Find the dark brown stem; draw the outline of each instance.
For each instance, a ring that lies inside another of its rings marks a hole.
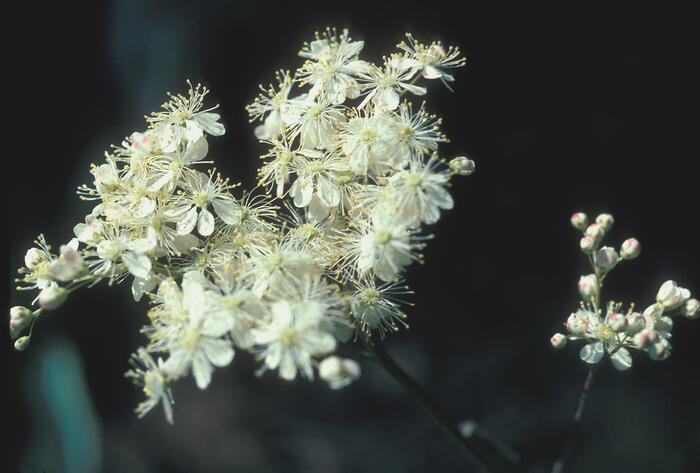
[[[516,471],[517,454],[513,453],[510,449],[499,444],[489,437],[482,435],[465,436],[453,421],[434,400],[427,391],[405,372],[387,353],[379,341],[370,338],[367,342],[368,349],[375,355],[378,364],[404,388],[420,405],[437,425],[455,442],[465,456],[489,472],[495,473]]]

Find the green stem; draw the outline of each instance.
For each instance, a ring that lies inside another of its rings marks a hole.
[[[368,348],[374,355],[378,364],[412,396],[429,415],[434,422],[456,443],[464,455],[487,471],[493,473],[507,471],[515,471],[517,454],[512,453],[510,449],[498,444],[488,437],[484,436],[474,436],[468,437],[462,434],[456,425],[423,387],[408,375],[387,353],[379,341],[368,338],[366,342]],[[503,454],[504,450],[511,453],[509,455]]]

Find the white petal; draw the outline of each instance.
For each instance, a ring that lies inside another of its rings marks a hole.
[[[197,228],[199,233],[203,236],[207,236],[212,234],[214,230],[215,226],[215,220],[213,215],[206,209],[201,209],[199,216]]]
[[[299,207],[303,207],[307,206],[310,202],[313,195],[314,186],[313,185],[313,181],[310,179],[305,179],[300,177],[293,183],[293,189],[290,189],[290,192],[294,192],[292,194],[295,206]]]
[[[202,351],[196,351],[193,357],[192,364],[192,371],[196,381],[197,386],[201,389],[205,389],[210,384],[212,371],[213,369],[206,356]]]
[[[324,176],[319,176],[317,184],[318,184],[318,195],[322,202],[328,207],[334,207],[338,205],[340,201],[340,191],[334,183],[328,178]]]
[[[137,208],[137,213],[138,217],[142,218],[152,213],[156,206],[154,202],[150,199],[146,197],[142,197],[139,202]]]
[[[224,125],[218,122],[220,117],[218,114],[210,112],[201,112],[195,115],[195,120],[200,127],[207,133],[214,136],[219,136],[225,134],[225,129]]]
[[[133,281],[131,286],[133,298],[137,302],[140,300],[144,293],[152,291],[155,287],[155,282],[147,279],[143,279],[139,277],[135,277]]]
[[[225,312],[210,312],[205,314],[203,322],[200,330],[202,334],[211,337],[220,337],[233,328],[234,320],[232,316]]]
[[[407,90],[415,95],[425,95],[427,92],[427,88],[418,86],[412,84],[406,83],[401,83],[401,86]]]
[[[234,357],[234,351],[229,341],[227,340],[216,338],[211,338],[202,342],[202,348],[209,361],[215,366],[220,367],[224,367],[230,364]]]
[[[185,235],[190,233],[194,228],[197,221],[197,206],[192,206],[185,216],[177,222],[177,234],[181,235]]]
[[[212,201],[212,204],[217,215],[228,225],[239,225],[241,220],[241,213],[240,206],[232,199],[217,198]]]
[[[190,145],[189,145],[183,157],[183,161],[187,164],[194,162],[202,160],[207,155],[208,151],[208,144],[206,138],[202,137]]]
[[[580,352],[580,358],[585,362],[591,364],[595,364],[599,362],[602,358],[604,353],[604,349],[603,342],[596,342],[585,345]]]
[[[150,279],[151,261],[146,255],[138,255],[128,252],[124,252],[122,255],[122,260],[126,265],[130,273],[137,277],[144,279]]]
[[[620,348],[615,354],[611,356],[611,361],[617,369],[622,371],[627,369],[631,367],[632,363],[632,358],[629,352],[626,348]]]

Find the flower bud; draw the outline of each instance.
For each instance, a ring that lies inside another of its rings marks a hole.
[[[603,272],[608,272],[617,264],[619,260],[619,256],[615,250],[611,247],[603,247],[596,253],[595,260],[595,264],[597,268]]]
[[[623,260],[628,260],[636,258],[640,254],[641,248],[639,241],[634,238],[629,238],[622,243],[620,251],[620,255]]]
[[[41,291],[39,295],[39,305],[43,308],[49,310],[55,309],[64,303],[69,293],[66,289],[59,286],[48,286]]]
[[[605,213],[601,214],[596,217],[596,224],[597,224],[602,227],[605,232],[609,231],[612,226],[614,222],[614,219],[612,215]]]
[[[580,241],[580,247],[583,252],[587,254],[588,254],[592,253],[595,249],[596,244],[596,240],[594,237],[588,236],[584,236]]]
[[[569,332],[577,336],[581,336],[585,333],[587,322],[580,317],[575,313],[571,313],[567,320],[566,327]]]
[[[671,344],[665,339],[662,339],[657,342],[650,345],[648,351],[650,358],[657,361],[667,359],[670,355]]]
[[[474,161],[467,158],[463,156],[453,158],[448,165],[452,173],[462,175],[468,175],[472,174],[475,170],[475,165]]]
[[[344,387],[359,378],[361,372],[359,364],[353,360],[349,359],[343,359],[336,356],[330,356],[321,361],[319,365],[319,377],[328,383],[331,389],[339,389]]]
[[[692,298],[685,301],[685,302],[681,308],[681,314],[686,317],[692,319],[697,317],[700,313],[700,302],[696,299]]]
[[[633,337],[633,343],[638,349],[642,349],[648,346],[653,343],[652,338],[653,331],[648,329],[644,329],[639,332]]]
[[[626,330],[628,326],[628,321],[624,314],[618,313],[612,313],[609,318],[609,324],[612,329],[616,332],[620,332]]]
[[[30,324],[34,317],[32,311],[22,306],[15,306],[10,309],[10,324],[9,322],[11,338],[17,338],[22,331]]]
[[[645,322],[644,318],[641,314],[637,312],[633,312],[626,317],[627,321],[627,326],[626,333],[629,335],[633,335],[637,333],[642,330],[645,326]]]
[[[598,282],[597,278],[595,274],[588,274],[590,275],[581,276],[578,283],[578,287],[581,297],[586,301],[591,301],[597,298],[598,292]]]
[[[674,281],[668,280],[662,284],[657,295],[657,302],[663,305],[665,310],[672,310],[677,308],[684,304],[684,303],[690,296],[690,292],[684,288],[678,287]]]
[[[565,347],[567,343],[567,337],[563,334],[559,333],[555,333],[551,338],[550,341],[553,347],[559,349]]]
[[[605,228],[595,223],[593,223],[586,228],[585,232],[584,232],[586,236],[594,237],[599,242],[605,234]]]
[[[27,348],[29,344],[30,338],[29,336],[24,336],[19,338],[15,341],[14,348],[18,351],[23,351]]]
[[[579,230],[583,231],[588,225],[588,218],[586,214],[581,212],[577,212],[572,215],[570,220],[573,227]]]

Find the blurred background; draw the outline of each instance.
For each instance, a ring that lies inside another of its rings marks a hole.
[[[612,213],[617,220],[606,242],[615,247],[631,235],[642,241],[642,257],[619,266],[607,281],[603,297],[646,307],[667,278],[700,295],[697,83],[697,32],[689,11],[651,7],[642,2],[607,2],[599,8],[524,2],[449,2],[278,2],[270,1],[129,1],[13,6],[5,22],[19,24],[22,32],[5,41],[10,149],[6,150],[6,200],[10,215],[7,278],[11,281],[33,239],[42,231],[56,247],[72,237],[72,228],[92,207],[75,196],[76,186],[91,182],[89,162],[102,162],[104,149],[144,126],[143,116],[159,108],[167,91],[185,91],[185,78],[208,85],[211,101],[220,103],[227,135],[210,139],[210,154],[223,174],[252,187],[263,148],[255,139],[244,108],[280,67],[296,69],[300,45],[326,26],[349,27],[353,38],[366,41],[362,58],[377,61],[410,31],[421,41],[439,40],[462,47],[468,65],[455,73],[454,94],[436,82],[429,83],[428,110],[441,115],[451,143],[441,147],[444,158],[466,154],[477,162],[475,175],[454,180],[455,208],[428,230],[436,235],[425,251],[425,264],[409,269],[408,280],[416,292],[409,315],[410,328],[386,339],[386,348],[457,420],[472,419],[520,453],[526,463],[548,471],[562,452],[586,372],[575,345],[555,353],[548,341],[578,304],[577,277],[590,272],[568,218],[575,211]],[[145,340],[137,331],[147,321],[145,301],[134,305],[129,287],[98,285],[41,318],[28,351],[18,354],[6,343],[9,373],[5,386],[10,471],[58,473],[383,472],[476,471],[390,377],[366,363],[361,380],[342,391],[332,391],[320,382],[283,382],[270,374],[256,379],[254,359],[241,351],[229,368],[217,370],[209,390],[199,391],[190,377],[175,385],[175,426],[168,425],[159,409],[139,421],[132,412],[143,396],[124,376],[129,355]],[[633,369],[619,374],[608,362],[599,369],[587,402],[578,449],[567,472],[691,472],[700,464],[700,321],[678,320],[673,332],[673,356],[661,363],[635,353]],[[8,283],[10,305],[29,304],[31,296],[16,293]]]

